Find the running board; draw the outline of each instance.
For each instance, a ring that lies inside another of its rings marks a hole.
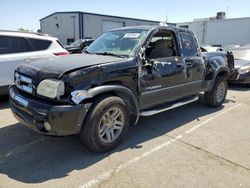
[[[190,97],[175,103],[173,103],[162,108],[158,108],[158,109],[156,108],[151,110],[143,111],[139,114],[142,116],[151,116],[165,111],[173,109],[178,107],[183,106],[185,105],[199,100],[199,97],[197,96],[192,96],[194,97]]]

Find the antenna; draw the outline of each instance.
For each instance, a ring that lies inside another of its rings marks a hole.
[[[168,11],[166,11],[166,23],[168,23]]]
[[[227,6],[226,11],[226,19],[230,18],[229,17],[229,6]]]
[[[166,20],[165,21],[161,21],[159,25],[160,26],[168,26],[168,11],[166,11]]]

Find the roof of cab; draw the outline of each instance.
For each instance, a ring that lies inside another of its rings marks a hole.
[[[111,30],[112,31],[128,30],[138,29],[151,30],[159,28],[160,30],[160,28],[165,29],[163,28],[168,29],[175,29],[173,30],[188,32],[186,31],[190,32],[190,30],[183,28],[176,27],[172,26],[164,26],[154,25],[150,26],[144,25],[146,26],[135,26],[127,27],[119,28]]]
[[[17,37],[27,37],[41,39],[56,40],[57,40],[57,38],[49,36],[50,35],[40,33],[32,32],[26,32],[18,31],[4,30],[0,30],[0,35],[10,36]]]

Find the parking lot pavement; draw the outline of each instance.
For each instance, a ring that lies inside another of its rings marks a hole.
[[[45,137],[31,131],[18,123],[12,116],[6,100],[0,102],[0,187],[63,187],[74,187],[78,188],[93,187],[246,187],[250,187],[250,115],[250,90],[241,86],[231,86],[224,106],[219,109],[209,108],[204,105],[202,100],[158,115],[141,119],[138,125],[131,127],[127,138],[115,151],[104,154],[97,154],[89,151],[82,146],[77,136],[59,138],[53,137]]]

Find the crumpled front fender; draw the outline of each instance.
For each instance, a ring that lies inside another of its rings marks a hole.
[[[114,92],[119,94],[117,95],[121,94],[127,98],[128,98],[131,104],[131,106],[134,110],[136,118],[135,123],[135,124],[138,122],[140,114],[139,104],[137,98],[133,92],[129,89],[126,87],[118,85],[102,85],[104,86],[100,86],[92,88],[88,90],[77,90],[72,92],[71,94],[73,102],[76,104],[85,103],[83,102],[87,99],[95,98],[93,97],[110,92]]]

